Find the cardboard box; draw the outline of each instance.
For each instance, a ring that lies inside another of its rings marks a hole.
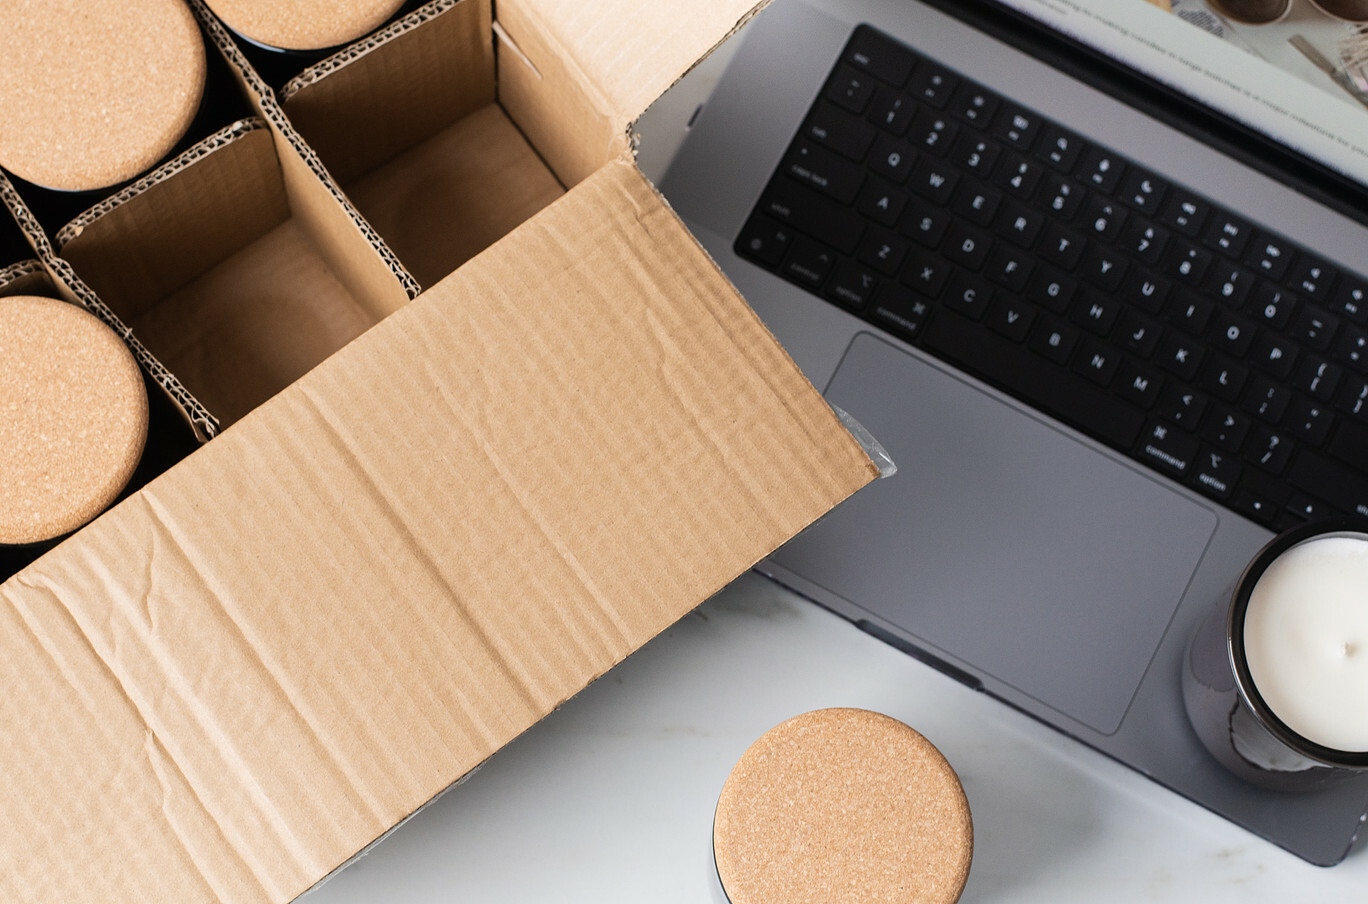
[[[878,474],[873,464],[633,164],[629,126],[647,104],[752,13],[752,0],[672,0],[666,3],[499,0],[497,27],[487,0],[437,0],[307,83],[281,108],[205,9],[194,4],[258,110],[102,204],[39,254],[62,293],[131,328],[130,338],[185,394],[176,401],[207,438],[203,446],[0,587],[0,900],[20,902],[287,902],[297,897],[635,649]],[[415,192],[445,171],[442,159],[479,180],[506,164],[501,191],[535,187],[506,204],[482,195],[448,211],[425,209],[419,235],[384,196],[410,179]],[[438,33],[436,61],[471,73],[439,116],[422,99],[432,86],[410,82],[419,128],[386,119],[416,71],[402,63]]]

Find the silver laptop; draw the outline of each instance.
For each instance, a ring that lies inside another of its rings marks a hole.
[[[862,422],[900,467],[778,552],[764,568],[777,579],[931,666],[1042,720],[1308,861],[1331,865],[1348,853],[1368,804],[1368,780],[1301,796],[1259,790],[1225,773],[1198,744],[1187,723],[1179,687],[1180,662],[1196,619],[1226,592],[1252,554],[1284,525],[1335,514],[1368,514],[1363,358],[1368,237],[1362,187],[1338,169],[1280,147],[1242,111],[1216,113],[1114,59],[1155,50],[1076,2],[778,1],[748,27],[726,73],[694,118],[661,190],[830,402]],[[1232,50],[1173,17],[1198,51],[1210,40],[1215,66]],[[1129,50],[1085,45],[1106,30],[1130,39]],[[1133,5],[1142,25],[1160,21],[1136,0],[1113,0],[1093,12]]]

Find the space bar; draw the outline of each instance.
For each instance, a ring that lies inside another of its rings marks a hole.
[[[1054,365],[1028,350],[950,311],[943,310],[932,319],[923,336],[923,343],[927,348],[1022,400],[1030,403],[1076,428],[1124,451],[1130,451],[1144,426],[1144,417],[1139,411],[1084,379]]]

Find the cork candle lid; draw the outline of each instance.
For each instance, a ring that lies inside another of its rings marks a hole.
[[[380,26],[403,5],[403,0],[206,0],[213,12],[230,28],[249,40],[266,47],[290,50],[318,50],[351,42]]]
[[[138,364],[117,334],[92,315],[74,305],[50,298],[18,296],[0,298],[0,475],[0,544],[32,543],[58,537],[83,525],[115,500],[137,466],[147,435],[148,399]]]
[[[920,734],[894,718],[860,709],[827,709],[795,717],[770,730],[746,751],[723,786],[714,820],[714,853],[719,878],[731,904],[866,904],[870,902],[936,904],[958,901],[967,879],[974,843],[968,802],[956,774],[938,750]]]
[[[0,4],[0,134],[0,165],[40,186],[62,190],[88,190],[111,186],[146,171],[168,153],[188,128],[198,108],[205,79],[205,46],[192,12],[181,0],[123,0],[117,4],[82,0],[7,0]]]

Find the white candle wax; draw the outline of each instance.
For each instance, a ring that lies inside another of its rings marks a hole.
[[[1368,539],[1355,536],[1328,536],[1305,542],[1281,554],[1259,578],[1249,599],[1243,636],[1247,661],[1253,683],[1273,713],[1297,733],[1322,746],[1346,752],[1368,752]]]

